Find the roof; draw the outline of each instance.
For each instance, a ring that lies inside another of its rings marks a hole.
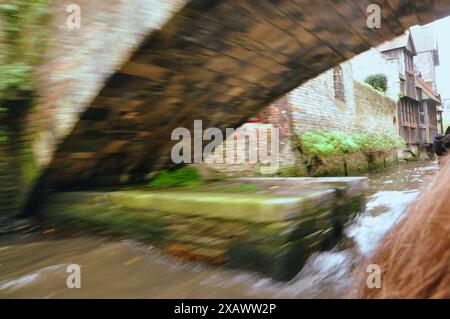
[[[418,77],[416,79],[416,87],[418,87],[422,89],[422,99],[425,100],[429,99],[432,100],[436,101],[439,104],[441,104],[441,100],[440,95],[434,92],[432,87],[422,79]]]
[[[405,48],[412,52],[415,56],[416,50],[414,41],[409,31],[406,31],[405,34],[393,39],[394,40],[387,41],[378,46],[378,49],[382,52],[388,51],[400,48]]]

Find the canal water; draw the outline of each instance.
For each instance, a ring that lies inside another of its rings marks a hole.
[[[385,233],[403,217],[405,208],[414,200],[438,170],[437,162],[411,162],[385,171],[369,175],[370,187],[368,192],[366,209],[345,229],[348,238],[344,240],[332,250],[311,256],[303,270],[289,283],[274,282],[257,274],[236,270],[220,269],[182,263],[170,257],[159,255],[157,250],[134,241],[83,235],[61,236],[56,229],[49,229],[30,220],[0,220],[0,298],[135,298],[341,298],[346,296],[352,281],[352,273],[362,265],[362,259],[373,251]],[[67,274],[66,269],[69,264],[81,264],[81,289],[68,289],[66,285]]]

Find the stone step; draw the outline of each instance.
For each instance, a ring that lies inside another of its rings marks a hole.
[[[246,193],[227,193],[172,190],[158,191],[132,190],[93,192],[68,192],[51,194],[39,212],[54,226],[67,226],[75,224],[107,229],[115,233],[135,237],[152,243],[169,254],[195,262],[203,262],[215,265],[223,265],[257,271],[279,280],[289,280],[299,272],[309,256],[315,252],[332,248],[341,237],[343,225],[360,209],[363,201],[361,192],[356,196],[344,196],[345,192],[338,192],[335,187],[325,186],[304,188],[301,193],[279,194],[272,192],[258,191]],[[279,189],[296,190],[290,186],[293,181],[289,181],[286,185],[279,185]],[[280,181],[267,181],[263,182],[280,184]]]
[[[101,192],[73,192],[59,193],[52,196],[52,201],[59,202],[71,202],[75,200],[94,203],[102,202],[138,210],[155,210],[188,215],[204,215],[210,218],[224,218],[231,220],[240,220],[248,222],[272,222],[276,221],[294,219],[301,215],[307,215],[316,212],[318,208],[322,209],[331,207],[336,193],[333,189],[318,191],[313,191],[297,196],[285,196],[273,194],[249,194],[205,193],[174,191],[137,191],[133,190],[127,191]]]

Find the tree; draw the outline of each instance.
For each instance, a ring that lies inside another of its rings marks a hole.
[[[387,91],[388,85],[388,80],[386,76],[386,75],[379,73],[381,74],[376,74],[370,75],[365,78],[365,83],[369,84],[371,86],[375,89],[379,91],[384,93]]]

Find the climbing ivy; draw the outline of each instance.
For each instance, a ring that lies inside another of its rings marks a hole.
[[[9,1],[0,3],[0,143],[7,141],[8,131],[6,118],[6,114],[10,109],[13,104],[14,108],[21,107],[19,114],[23,114],[24,110],[30,104],[36,84],[33,78],[33,69],[41,60],[47,41],[47,27],[50,17],[49,6],[53,0],[7,0]],[[12,101],[24,101],[24,103],[9,103]]]
[[[33,67],[41,61],[42,55],[46,44],[47,34],[46,25],[47,27],[50,16],[48,8],[52,0],[12,0],[5,3],[0,3],[0,108],[6,100],[16,100],[29,97],[34,89],[35,84],[33,80]]]

